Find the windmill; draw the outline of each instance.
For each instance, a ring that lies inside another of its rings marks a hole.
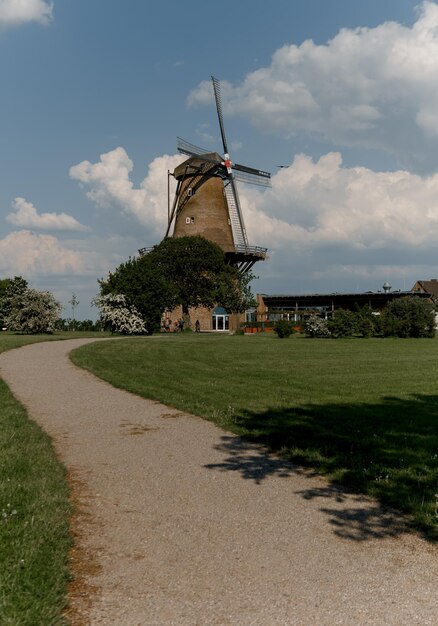
[[[173,225],[172,236],[201,235],[217,244],[224,250],[227,261],[235,266],[242,272],[248,271],[256,261],[265,260],[267,249],[249,245],[236,184],[237,181],[270,187],[270,173],[232,162],[230,158],[224,127],[219,80],[212,77],[213,88],[223,148],[223,155],[200,148],[178,137],[177,148],[179,152],[190,157],[174,170],[173,175],[178,182],[173,203],[169,216],[166,237],[171,235],[171,230]]]

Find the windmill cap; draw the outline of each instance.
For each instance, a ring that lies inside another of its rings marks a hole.
[[[200,166],[207,161],[217,161],[218,164],[222,163],[222,158],[219,154],[215,152],[211,152],[204,155],[196,156],[192,156],[187,159],[183,163],[176,167],[173,174],[176,179],[182,179],[186,176],[197,172]]]

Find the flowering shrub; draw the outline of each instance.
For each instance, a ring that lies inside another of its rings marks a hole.
[[[135,307],[127,304],[124,294],[108,294],[103,296],[98,296],[93,300],[93,304],[99,308],[101,320],[104,326],[108,328],[111,332],[125,334],[141,334],[146,332],[146,328],[145,323]]]
[[[42,333],[53,333],[62,308],[61,304],[56,301],[52,293],[47,291],[38,291],[34,289],[24,288],[21,292],[15,293],[15,297],[11,300],[10,309],[4,320],[5,326],[10,330],[24,332],[29,334]]]
[[[310,337],[320,337],[318,338],[330,337],[330,333],[327,321],[316,315],[311,315],[305,320],[304,325],[304,330],[306,334]]]

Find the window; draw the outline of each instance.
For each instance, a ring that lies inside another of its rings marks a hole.
[[[245,313],[245,321],[248,322],[253,322],[257,321],[257,315],[255,307],[250,309],[248,309]]]
[[[229,331],[229,316],[226,311],[223,307],[216,307],[213,312],[212,319],[212,329],[215,331]]]

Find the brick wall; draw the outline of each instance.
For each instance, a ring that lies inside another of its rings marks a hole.
[[[188,201],[177,215],[173,235],[175,237],[199,235],[217,244],[226,252],[234,251],[234,246],[226,199],[224,192],[223,183],[220,178],[213,178],[204,183]],[[186,182],[184,186],[189,186],[191,182]]]
[[[212,321],[213,309],[202,307],[197,308],[190,308],[189,311],[192,330],[195,330],[195,321],[199,319],[201,331],[213,331]],[[178,321],[182,316],[182,307],[178,307],[172,311],[166,311],[163,317],[163,323],[166,318],[171,320],[172,324],[172,331],[175,326],[175,321]],[[229,330],[233,331],[238,329],[240,323],[245,321],[245,314],[229,314]]]

